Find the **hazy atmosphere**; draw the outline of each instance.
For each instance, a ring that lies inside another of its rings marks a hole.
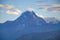
[[[50,17],[54,17],[59,20],[60,20],[60,0],[0,0],[0,23],[3,23],[7,21],[13,21],[17,19],[23,12],[29,10],[30,11],[34,11],[37,15],[37,16]]]

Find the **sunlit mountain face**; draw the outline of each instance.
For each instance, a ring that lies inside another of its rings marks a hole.
[[[60,40],[60,0],[0,0],[0,40]]]

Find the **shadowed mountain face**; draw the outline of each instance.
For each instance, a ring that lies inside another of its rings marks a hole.
[[[0,31],[1,29],[0,34],[1,35],[0,38],[2,40],[15,40],[25,34],[28,34],[36,32],[43,33],[45,34],[46,37],[46,34],[45,33],[49,32],[53,33],[55,33],[50,31],[58,31],[60,32],[60,22],[56,23],[58,24],[53,24],[52,22],[48,23],[45,22],[45,20],[35,15],[35,13],[33,11],[29,12],[31,11],[27,11],[23,13],[22,14],[22,15],[14,21],[8,21],[2,24],[0,24]],[[39,34],[39,35],[44,36],[40,34]],[[51,37],[53,35],[52,33]],[[55,32],[57,33],[59,32]],[[35,35],[36,35],[36,34],[35,33]]]

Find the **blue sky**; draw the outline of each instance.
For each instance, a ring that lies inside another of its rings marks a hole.
[[[12,21],[18,18],[21,14],[23,12],[27,10],[32,10],[37,14],[42,15],[48,17],[55,17],[59,19],[60,21],[60,0],[1,0],[0,3],[0,23],[3,23],[7,21]]]

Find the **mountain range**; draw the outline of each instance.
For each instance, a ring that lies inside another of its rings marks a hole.
[[[55,40],[56,37],[56,40],[58,39],[58,40],[60,40],[59,38],[60,36],[57,38],[58,35],[60,35],[59,33],[60,33],[60,21],[58,21],[58,23],[55,23],[55,21],[54,21],[54,24],[53,21],[49,22],[48,24],[43,18],[37,16],[35,13],[35,12],[32,11],[25,11],[25,12],[23,12],[21,16],[16,19],[16,20],[13,21],[8,21],[2,24],[2,23],[0,23],[0,34],[1,36],[0,36],[0,40],[24,40],[23,38],[26,37],[26,35],[32,35],[32,39],[29,38],[31,36],[28,37],[28,36],[27,36],[27,38],[25,38],[25,40],[48,40],[49,39],[49,40]],[[36,37],[39,37],[39,38],[36,38]],[[47,35],[49,35],[48,37]],[[34,39],[35,37],[36,39]],[[34,34],[36,34],[34,35]],[[38,34],[40,34],[38,35]],[[54,35],[52,36],[52,35]],[[48,20],[49,20],[49,19]],[[30,34],[31,33],[31,34]],[[36,35],[36,36],[35,35]],[[53,38],[52,38],[53,37]],[[22,38],[22,39],[21,38]],[[42,38],[42,39],[41,39]]]

